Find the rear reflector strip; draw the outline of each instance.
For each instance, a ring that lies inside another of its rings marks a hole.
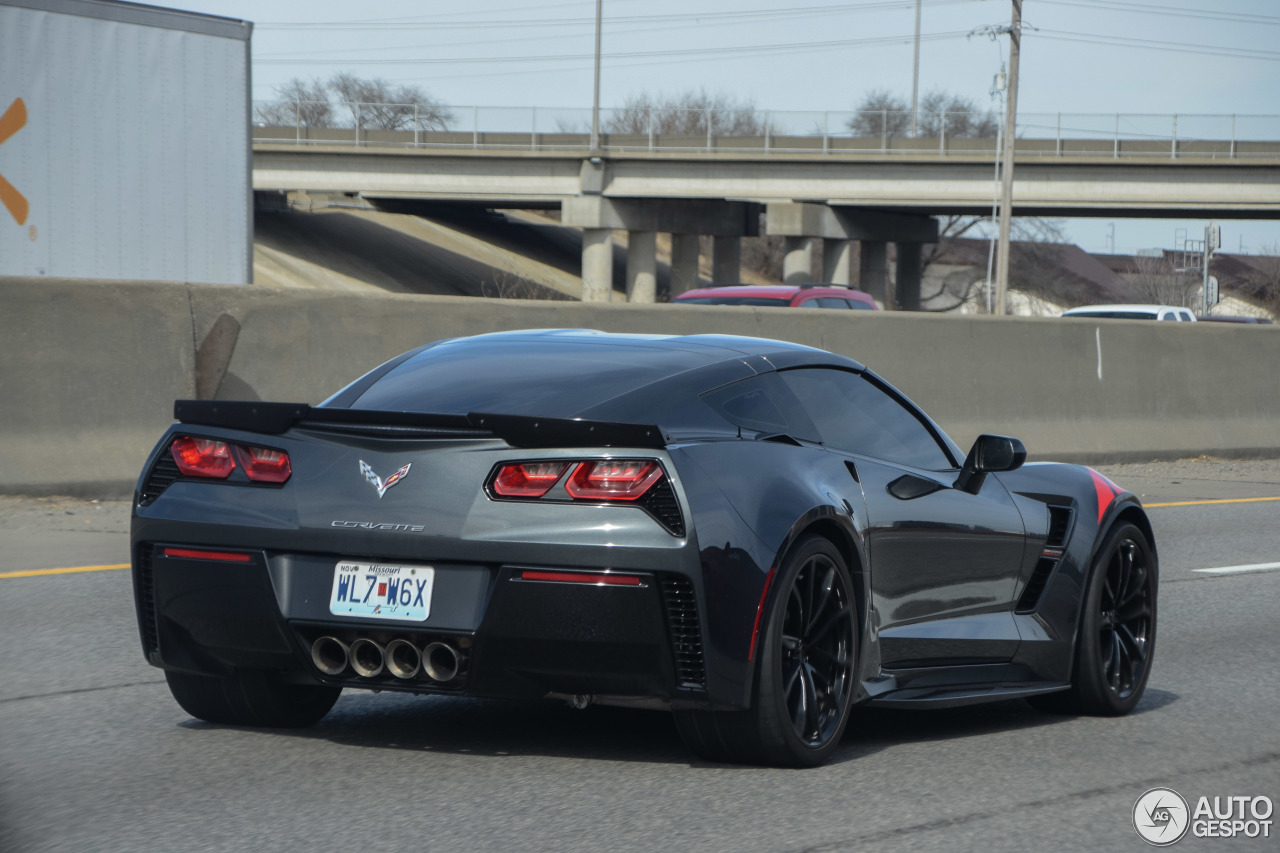
[[[253,556],[248,553],[215,551],[165,547],[162,552],[164,557],[192,559],[199,559],[243,563],[251,562]]]
[[[519,580],[601,585],[642,586],[643,582],[641,577],[633,575],[618,574],[603,572],[568,572],[537,570],[526,570],[520,570]]]

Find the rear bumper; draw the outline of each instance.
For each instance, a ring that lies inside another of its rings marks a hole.
[[[135,544],[133,572],[141,638],[149,661],[162,668],[215,675],[241,668],[276,669],[295,682],[371,689],[509,698],[572,694],[642,700],[680,707],[705,707],[715,699],[708,695],[701,620],[693,580],[678,573],[626,570],[642,581],[633,587],[522,579],[523,568],[562,568],[533,565],[432,563],[436,577],[429,618],[416,622],[333,616],[328,607],[337,557],[243,549],[244,562],[164,556],[165,543],[142,542]],[[458,675],[444,682],[422,673],[403,679],[385,671],[366,678],[347,666],[337,673],[323,673],[312,658],[312,645],[319,637],[333,637],[346,647],[362,637],[385,647],[394,640],[406,640],[418,650],[440,641],[458,652]]]

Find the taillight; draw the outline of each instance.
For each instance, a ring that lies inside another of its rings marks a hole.
[[[656,462],[648,460],[599,460],[601,461],[579,463],[566,483],[566,489],[573,498],[585,500],[633,501],[638,499],[663,476],[663,471]]]
[[[236,445],[236,453],[246,474],[252,482],[285,483],[291,475],[291,464],[287,452],[254,446]]]
[[[230,446],[226,442],[209,439],[183,436],[176,439],[171,445],[171,452],[180,471],[189,476],[223,479],[229,477],[235,467]]]
[[[568,462],[528,462],[502,466],[493,482],[493,492],[504,497],[516,497],[539,498],[543,496],[554,486],[568,466]]]

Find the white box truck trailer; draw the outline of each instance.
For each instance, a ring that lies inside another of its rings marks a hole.
[[[253,236],[250,121],[250,22],[107,0],[0,0],[0,275],[246,284],[252,280]]]

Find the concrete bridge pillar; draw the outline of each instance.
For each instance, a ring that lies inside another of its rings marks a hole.
[[[671,274],[671,297],[697,288],[698,282],[699,236],[695,234],[679,233],[672,233]]]
[[[853,285],[853,250],[854,242],[850,240],[824,239],[824,248],[823,281],[831,283],[846,285]]]
[[[829,281],[843,284],[849,281],[852,259],[847,241],[860,240],[860,282],[862,289],[883,302],[886,308],[895,308],[892,288],[888,287],[886,252],[887,242],[896,242],[900,252],[909,255],[899,269],[899,281],[907,286],[909,304],[918,309],[921,249],[923,243],[937,242],[938,236],[938,221],[929,216],[805,202],[772,202],[766,208],[766,233],[785,237],[787,253],[784,259],[784,277],[788,285],[808,281],[810,268],[801,255],[810,252],[813,238],[824,239],[824,276]]]
[[[712,272],[712,281],[716,284],[741,282],[741,242],[738,236],[726,235],[713,237]]]
[[[656,232],[651,230],[628,231],[628,245],[626,273],[627,277],[626,290],[628,302],[645,303],[654,303],[656,295]]]
[[[582,195],[565,198],[562,203],[562,223],[584,229],[583,258],[584,301],[608,301],[609,295],[599,299],[600,293],[612,294],[611,265],[605,265],[603,257],[612,257],[599,245],[604,238],[589,235],[598,231],[608,235],[611,230],[628,230],[627,293],[630,302],[653,302],[656,294],[656,232],[672,233],[672,295],[697,287],[698,273],[699,235],[710,235],[716,238],[713,262],[725,281],[739,281],[740,249],[739,237],[758,235],[760,204],[748,202],[731,202],[702,199],[659,199],[613,198],[585,191]]]
[[[896,242],[896,261],[894,294],[898,306],[907,311],[919,311],[921,306],[922,248],[922,244],[917,242]]]
[[[859,287],[888,308],[890,307],[886,300],[887,267],[887,243],[883,241],[863,240],[860,244]]]
[[[582,302],[609,302],[612,298],[612,230],[605,228],[588,228],[583,230],[581,273],[583,282]]]
[[[815,238],[811,236],[794,235],[785,237],[784,249],[783,274],[784,282],[789,285],[794,285],[806,283],[812,281],[812,263]]]

